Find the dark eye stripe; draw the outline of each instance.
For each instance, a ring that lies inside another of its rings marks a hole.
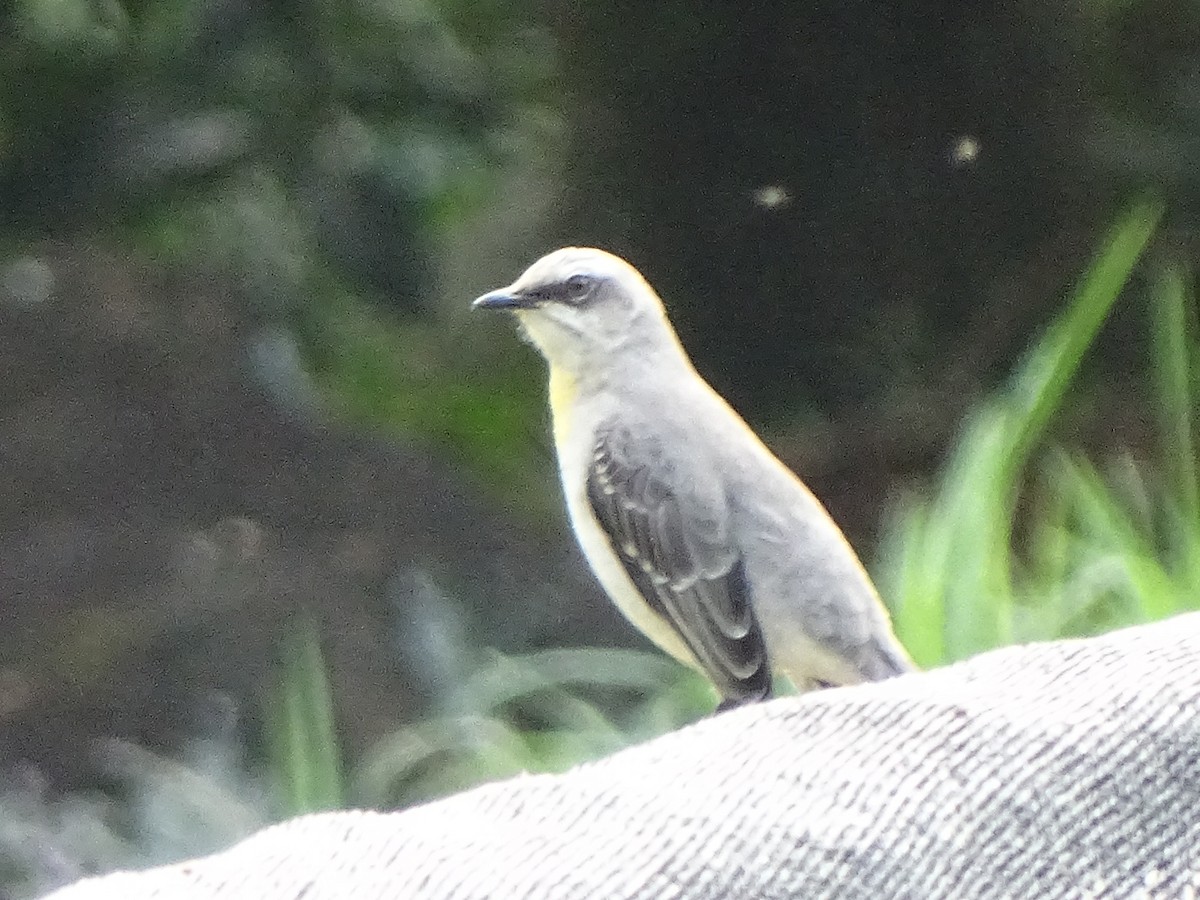
[[[574,275],[562,281],[531,289],[524,292],[526,296],[539,302],[554,302],[577,305],[586,302],[592,294],[596,283],[594,279],[581,275]]]

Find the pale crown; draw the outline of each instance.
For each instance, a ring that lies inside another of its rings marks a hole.
[[[480,297],[474,304],[480,308],[509,309],[517,315],[526,336],[552,364],[576,371],[619,365],[633,354],[681,351],[657,295],[637,270],[616,256],[597,249],[568,247],[553,252],[534,262],[512,285]]]

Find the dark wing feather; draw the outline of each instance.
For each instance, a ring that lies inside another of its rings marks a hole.
[[[587,495],[591,508],[636,588],[660,616],[674,628],[723,696],[726,706],[770,696],[771,683],[765,643],[750,603],[750,590],[739,553],[720,537],[719,523],[696,502],[686,509],[666,479],[662,461],[646,453],[641,459],[612,431],[601,430],[588,467]]]

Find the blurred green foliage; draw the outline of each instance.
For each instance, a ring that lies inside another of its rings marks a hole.
[[[540,396],[527,388],[538,363],[530,357],[481,353],[491,378],[474,378],[461,335],[449,335],[434,277],[437,240],[467,219],[496,188],[506,166],[536,141],[539,153],[552,153],[554,48],[524,0],[410,0],[261,4],[204,0],[153,1],[20,0],[0,18],[0,238],[0,246],[73,229],[131,243],[160,265],[221,270],[241,287],[236,307],[250,323],[281,325],[295,341],[330,410],[435,446],[531,522],[543,521],[549,508],[533,425],[541,421]],[[477,330],[465,346],[477,348],[487,333]]]
[[[519,0],[494,0],[465,15],[461,4],[434,0],[338,3],[321,0],[290,4],[157,0],[151,3],[79,0],[18,0],[4,20],[0,102],[7,128],[0,146],[0,183],[15,201],[3,210],[1,221],[53,225],[58,215],[72,222],[129,219],[169,211],[178,198],[213,200],[240,193],[248,173],[272,176],[283,185],[291,210],[322,236],[318,257],[369,278],[373,267],[388,267],[387,250],[427,236],[464,200],[486,188],[504,129],[514,110],[538,100],[545,88],[550,54],[520,51],[529,32],[527,9]],[[359,228],[353,236],[366,241],[375,258],[338,238],[366,224],[394,226],[384,235]],[[343,204],[355,222],[325,223],[320,201]]]
[[[1060,318],[1038,339],[1005,388],[969,416],[937,486],[928,496],[909,497],[894,510],[883,543],[881,572],[884,592],[894,606],[897,632],[921,665],[937,665],[1007,643],[1092,633],[1196,608],[1200,590],[1200,530],[1192,421],[1198,367],[1194,308],[1187,298],[1188,277],[1179,262],[1156,261],[1143,266],[1156,273],[1148,293],[1131,278],[1164,213],[1160,201],[1145,200],[1135,203],[1114,227]],[[1085,355],[1121,297],[1145,300],[1153,316],[1153,351],[1145,366],[1156,387],[1145,410],[1162,434],[1160,459],[1138,462],[1126,458],[1114,477],[1106,478],[1082,453],[1046,446],[1046,435],[1066,400]]]
[[[607,648],[574,648],[553,650],[518,657],[494,654],[456,688],[439,715],[396,732],[370,751],[355,771],[353,795],[359,805],[401,807],[451,793],[483,782],[526,772],[556,772],[687,724],[711,710],[715,699],[706,681],[660,654]]]
[[[299,330],[305,349],[306,365],[317,380],[329,406],[358,421],[381,425],[402,435],[420,435],[429,444],[449,453],[451,460],[474,474],[478,485],[506,507],[530,522],[555,521],[559,502],[554,483],[545,476],[551,469],[544,429],[539,428],[546,418],[541,359],[531,352],[478,353],[489,362],[485,378],[469,371],[462,352],[463,337],[438,325],[417,321],[393,322],[350,293],[332,290],[308,309]]]

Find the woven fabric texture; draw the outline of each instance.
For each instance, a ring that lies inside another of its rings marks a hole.
[[[141,873],[123,873],[82,882],[51,895],[57,900],[165,898],[601,898],[998,898],[1200,898],[1200,613],[1097,638],[1003,649],[944,669],[865,686],[830,690],[738,709],[558,776],[524,776],[395,814],[352,812],[306,816],[269,829],[216,856]]]

